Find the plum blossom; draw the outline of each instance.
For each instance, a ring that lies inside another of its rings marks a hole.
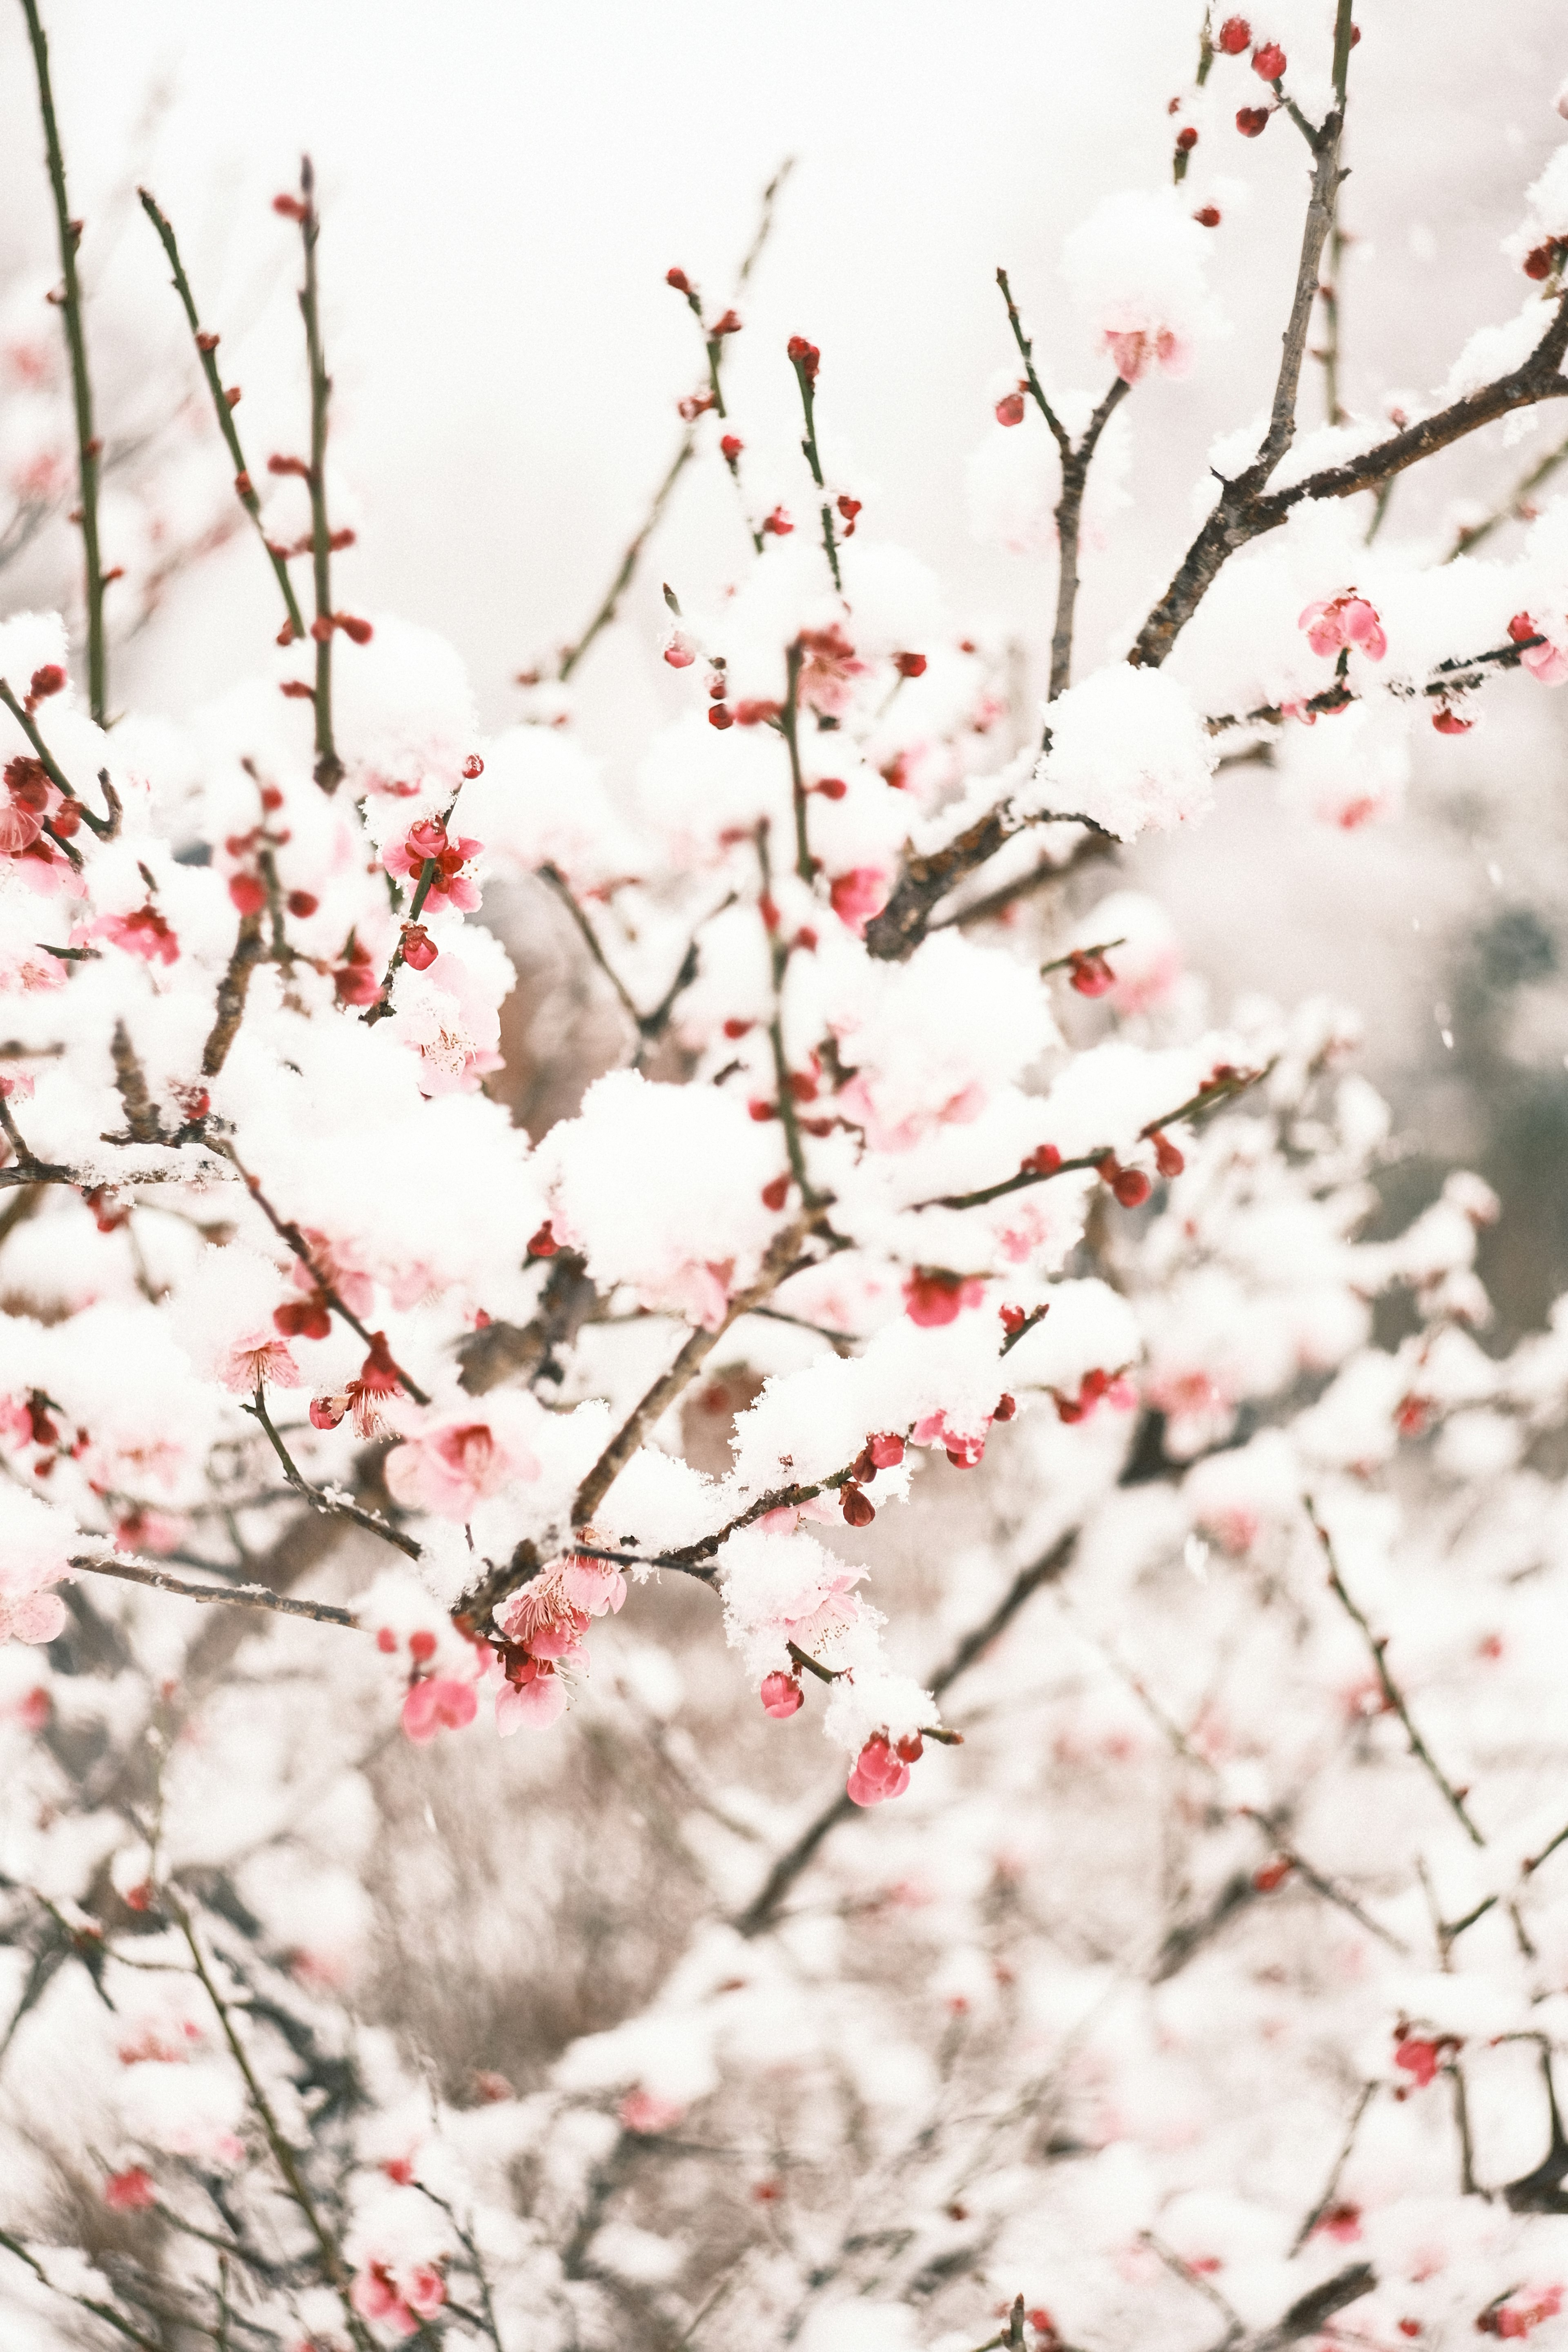
[[[541,1463],[527,1441],[540,1416],[531,1399],[505,1393],[416,1420],[387,1457],[385,1473],[390,1492],[407,1509],[427,1511],[459,1521],[470,1519],[479,1502],[500,1493],[514,1481],[537,1480]]]

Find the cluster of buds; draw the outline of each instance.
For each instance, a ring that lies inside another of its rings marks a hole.
[[[1069,1397],[1059,1391],[1052,1391],[1058,1419],[1064,1423],[1075,1424],[1086,1419],[1102,1400],[1117,1404],[1131,1402],[1131,1394],[1120,1373],[1095,1368],[1083,1374],[1076,1397]]]
[[[863,1488],[873,1482],[880,1470],[900,1466],[904,1457],[905,1443],[903,1437],[891,1432],[870,1435],[840,1489],[840,1503],[844,1518],[850,1527],[860,1528],[870,1524],[875,1517],[875,1508]]]
[[[1098,1174],[1108,1184],[1120,1205],[1129,1209],[1139,1208],[1146,1202],[1152,1191],[1152,1180],[1142,1169],[1122,1166],[1114,1152],[1105,1152],[1095,1162]]]
[[[67,683],[67,672],[59,664],[48,663],[40,666],[33,672],[24,701],[25,709],[31,716],[42,702],[63,691]]]
[[[388,872],[423,885],[427,896],[460,911],[474,911],[481,901],[478,885],[463,870],[484,845],[477,837],[449,836],[443,820],[432,816],[416,822],[403,840],[388,848],[383,860]]]
[[[846,1794],[857,1806],[870,1807],[901,1796],[910,1785],[910,1767],[923,1755],[923,1739],[919,1732],[903,1736],[894,1743],[886,1732],[874,1733],[861,1748],[847,1784]]]
[[[1537,282],[1556,278],[1560,274],[1568,253],[1568,247],[1563,240],[1554,238],[1545,241],[1532,248],[1526,256],[1521,266],[1525,276]]]

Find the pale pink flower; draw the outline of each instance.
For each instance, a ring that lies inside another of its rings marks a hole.
[[[0,1595],[0,1642],[15,1640],[26,1644],[39,1645],[53,1642],[64,1629],[68,1618],[64,1601],[53,1591],[38,1591],[13,1596]]]
[[[249,1396],[263,1383],[289,1388],[300,1386],[302,1376],[287,1344],[268,1326],[252,1327],[230,1343],[216,1374],[221,1384],[233,1394]]]
[[[1153,365],[1175,378],[1186,373],[1191,364],[1192,353],[1190,343],[1168,327],[1116,331],[1107,330],[1103,340],[1120,376],[1130,383],[1135,383]]]
[[[525,1661],[517,1680],[506,1682],[496,1695],[495,1716],[498,1736],[509,1737],[526,1725],[543,1729],[557,1720],[565,1709],[567,1696],[563,1676],[531,1659]]]
[[[837,916],[858,937],[863,936],[867,922],[882,909],[889,895],[890,875],[880,867],[857,866],[834,877],[830,887],[830,902]]]
[[[385,1479],[395,1499],[406,1507],[464,1522],[471,1518],[478,1503],[500,1492],[514,1480],[534,1481],[541,1474],[540,1462],[515,1430],[506,1430],[500,1412],[489,1412],[478,1402],[448,1412],[409,1438],[387,1455]]]
[[[1323,656],[1335,654],[1344,647],[1359,650],[1373,662],[1383,659],[1387,650],[1386,637],[1375,608],[1352,589],[1328,602],[1310,604],[1300,615],[1299,625],[1306,632],[1312,652]]]
[[[680,2122],[686,2111],[684,2106],[638,2087],[626,2095],[620,2103],[618,2113],[620,2122],[626,2130],[641,2136],[652,2136],[666,2132]]]
[[[418,1744],[435,1738],[441,1730],[462,1728],[474,1719],[478,1705],[474,1684],[448,1676],[432,1676],[415,1683],[406,1693],[402,1711],[402,1727],[407,1738]]]
[[[837,621],[822,630],[804,631],[798,642],[802,655],[797,695],[801,704],[824,716],[839,716],[849,708],[853,696],[853,679],[866,673],[868,665],[861,660]]]

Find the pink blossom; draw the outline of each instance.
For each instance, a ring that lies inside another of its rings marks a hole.
[[[105,2205],[112,2211],[132,2211],[144,2210],[155,2204],[156,2192],[153,2178],[142,2167],[133,2166],[122,2171],[110,2175],[105,2182],[102,2193]]]
[[[566,1708],[567,1694],[563,1678],[546,1664],[531,1658],[523,1662],[515,1679],[508,1678],[497,1694],[495,1705],[496,1728],[500,1737],[510,1736],[524,1726],[544,1729],[556,1721]]]
[[[104,914],[91,927],[91,936],[108,940],[111,944],[151,963],[157,961],[170,967],[179,960],[180,950],[178,940],[160,910],[150,900],[130,914]]]
[[[1191,344],[1166,326],[1156,329],[1137,329],[1121,331],[1106,331],[1103,340],[1120,376],[1130,384],[1136,382],[1153,365],[1175,378],[1186,373],[1192,362]]]
[[[862,1748],[847,1784],[847,1793],[856,1805],[868,1808],[896,1798],[906,1791],[910,1777],[909,1768],[884,1734],[875,1734]]]
[[[460,1729],[473,1720],[477,1711],[477,1696],[473,1684],[447,1676],[434,1676],[413,1683],[408,1691],[402,1708],[402,1725],[406,1737],[417,1743],[427,1742],[444,1729]]]
[[[230,1343],[215,1374],[224,1387],[236,1395],[252,1396],[264,1382],[289,1389],[300,1385],[301,1375],[288,1345],[268,1326],[253,1327]]]
[[[978,1277],[964,1277],[942,1268],[916,1268],[907,1276],[903,1288],[905,1310],[910,1320],[921,1327],[941,1327],[953,1322],[963,1309],[979,1307],[984,1299],[984,1283]]]
[[[1310,604],[1300,614],[1299,625],[1307,634],[1311,651],[1321,656],[1335,654],[1344,647],[1360,650],[1374,662],[1384,658],[1388,645],[1378,614],[1371,604],[1350,589],[1331,601]]]
[[[858,866],[835,877],[830,884],[830,901],[837,916],[858,937],[863,936],[867,922],[881,910],[889,896],[890,877],[882,868]]]
[[[860,657],[837,621],[823,629],[803,632],[798,642],[802,656],[798,688],[799,702],[822,716],[840,716],[849,709],[853,698],[853,679],[866,674],[868,666]]]
[[[540,1477],[540,1462],[514,1429],[505,1429],[500,1409],[491,1414],[478,1402],[447,1412],[393,1450],[386,1459],[385,1476],[390,1492],[405,1507],[467,1523],[480,1501],[497,1494],[515,1480],[531,1481]]]
[[[680,2122],[686,2111],[683,2105],[638,2087],[626,2095],[619,2104],[619,2120],[626,2130],[642,2136],[654,2136],[669,2130]]]

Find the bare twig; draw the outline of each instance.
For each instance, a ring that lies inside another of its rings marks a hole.
[[[1045,1554],[1016,1575],[1005,1593],[984,1620],[963,1635],[930,1681],[931,1694],[939,1699],[986,1651],[1036,1591],[1059,1580],[1070,1563],[1079,1539],[1077,1528],[1067,1531]],[[790,1889],[833,1829],[857,1811],[847,1793],[840,1793],[815,1817],[789,1848],[776,1860],[751,1903],[732,1922],[738,1933],[749,1938],[771,1927]]]
[[[1404,1696],[1386,1665],[1387,1637],[1374,1634],[1369,1622],[1344,1585],[1330,1535],[1317,1514],[1311,1496],[1303,1496],[1303,1506],[1327,1560],[1329,1586],[1365,1639],[1385,1701],[1404,1727],[1411,1755],[1420,1762],[1474,1844],[1481,1848],[1487,1842],[1465,1804],[1465,1793],[1457,1789],[1439,1767],[1414,1721]]]
[[[80,1557],[71,1559],[72,1570],[97,1574],[145,1586],[199,1602],[224,1602],[310,1619],[316,1622],[357,1629],[360,1622],[351,1612],[330,1604],[299,1600],[258,1585],[195,1585],[135,1561]]]
[[[88,647],[89,698],[92,719],[100,725],[107,724],[107,656],[103,609],[105,583],[100,550],[98,504],[102,446],[95,429],[77,257],[83,224],[70,216],[62,151],[53,100],[47,40],[36,0],[22,0],[35,66],[50,182],[54,199],[62,274],[61,312],[70,367],[78,450],[79,505],[76,517],[82,533]]]
[[[235,409],[223,384],[216,358],[217,336],[203,332],[193,294],[180,257],[174,229],[147,188],[137,192],[143,209],[160,236],[173,272],[173,283],[184,310],[211,399],[217,425],[234,465],[236,492],[266,551],[285,604],[288,621],[295,638],[303,638],[307,628],[290,579],[285,552],[268,541],[261,518],[259,499],[245,459],[235,419]]]
[[[1352,2153],[1362,2120],[1379,2086],[1374,2081],[1363,2084],[1343,2139],[1321,2195],[1302,2221],[1289,2249],[1291,2258],[1300,2252],[1322,2219],[1334,2203],[1344,2168]]]
[[[313,1509],[325,1514],[341,1517],[401,1550],[409,1559],[419,1559],[423,1550],[416,1541],[375,1515],[310,1484],[297,1468],[268,1412],[263,1389],[258,1382],[254,1400],[242,1406],[260,1425],[279,1462],[290,1488]]]
[[[300,224],[305,282],[298,297],[305,329],[310,386],[310,458],[308,477],[311,513],[312,582],[314,593],[315,682],[313,695],[316,782],[327,793],[334,792],[344,772],[334,740],[331,692],[331,655],[334,628],[331,590],[331,536],[326,501],[325,469],[331,381],[327,372],[321,331],[317,260],[320,223],[315,203],[313,168],[309,155],[300,162]]]

